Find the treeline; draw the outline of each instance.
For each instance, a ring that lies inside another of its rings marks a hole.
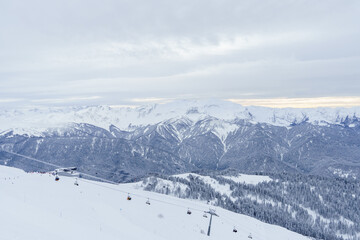
[[[254,185],[235,182],[223,177],[228,174],[238,175],[233,171],[227,171],[220,174],[212,173],[205,174],[216,180],[219,184],[226,185],[231,189],[231,195],[223,195],[218,192],[209,184],[205,182],[199,177],[192,175],[187,179],[170,176],[161,176],[151,177],[143,181],[146,185],[145,190],[160,192],[166,194],[171,194],[183,198],[199,199],[235,212],[247,215],[268,223],[275,224],[304,235],[319,239],[337,240],[342,239],[346,239],[355,240],[360,239],[360,186],[358,181],[342,179],[327,178],[318,176],[285,173],[275,174],[254,173],[260,175],[266,175],[271,177],[273,181],[264,182]],[[174,183],[182,184],[186,188],[166,186],[159,188],[158,185],[163,184],[161,179],[168,180]]]

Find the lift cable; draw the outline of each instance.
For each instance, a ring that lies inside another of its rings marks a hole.
[[[90,181],[88,181],[82,178],[80,178],[77,180],[102,187],[127,194],[132,194],[130,195],[135,196],[143,198],[148,199],[148,197],[138,194],[135,194],[131,192],[103,185]],[[31,157],[24,155],[4,150],[0,150],[7,153],[12,154],[31,160],[47,165],[58,168],[65,168],[62,166],[54,164]],[[119,183],[109,180],[78,171],[76,171],[80,174],[87,177],[100,180],[104,182],[111,183],[109,184],[119,185]],[[149,198],[150,200],[159,202],[163,203],[180,207],[185,207],[185,205],[181,205],[168,202],[162,200]],[[198,211],[203,213],[205,211],[200,209],[190,208],[193,210]]]
[[[158,202],[183,208],[188,208],[187,206],[173,203],[171,202],[166,201],[152,198],[147,198],[149,197],[139,194],[135,194],[128,191],[123,190],[108,186],[97,183],[94,182],[83,178],[79,178],[78,180],[81,181],[101,187],[109,189],[115,191],[127,194],[132,194],[130,195],[135,196],[151,200],[151,201]],[[8,151],[1,149],[0,151],[15,155],[47,165],[58,168],[65,168],[62,166],[54,164],[41,160],[21,154]],[[119,185],[119,183],[89,174],[78,171],[76,171],[82,175],[108,183],[115,185]],[[227,223],[232,224],[235,222],[239,223],[238,222],[226,217],[222,214],[221,218],[223,218]],[[203,213],[207,211],[195,208],[189,208],[192,210],[197,211]],[[241,227],[247,228],[246,231],[249,228],[243,226]],[[234,226],[238,226],[237,224]]]

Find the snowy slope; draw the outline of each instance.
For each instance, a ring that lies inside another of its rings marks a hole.
[[[263,182],[268,182],[273,180],[268,176],[254,175],[240,174],[237,176],[222,176],[225,178],[233,181],[238,183],[251,184],[255,185],[260,183]]]
[[[193,173],[187,173],[183,174],[172,175],[174,177],[184,179],[189,181],[193,178],[196,178],[204,182],[204,184],[208,184],[214,191],[222,195],[228,196],[231,200],[236,201],[236,199],[232,195],[232,191],[228,183],[221,183],[216,179],[210,176],[206,176]],[[180,193],[176,193],[178,187],[183,193],[189,190],[188,186],[182,183],[176,182],[171,181],[159,178],[156,178],[156,184],[154,192],[165,193],[167,189],[169,194],[175,196]],[[236,176],[220,176],[233,181],[237,183],[243,184],[247,184],[256,185],[263,182],[268,182],[273,180],[269,176],[240,174]],[[152,180],[151,177],[144,180],[143,182],[135,184],[134,185],[136,189],[145,189],[151,182]]]
[[[0,133],[11,129],[20,134],[38,135],[50,128],[64,128],[70,123],[88,123],[108,130],[110,125],[114,125],[123,130],[131,130],[133,126],[153,124],[170,119],[178,119],[185,117],[191,121],[195,122],[210,116],[216,119],[227,121],[225,124],[211,123],[210,127],[214,128],[214,132],[218,134],[220,138],[235,130],[233,125],[228,122],[231,121],[244,119],[254,123],[266,123],[279,126],[288,126],[293,123],[298,123],[305,120],[314,124],[325,125],[329,123],[333,124],[343,122],[347,118],[352,118],[359,115],[360,111],[360,107],[348,108],[324,108],[302,109],[277,109],[261,107],[246,107],[228,101],[212,100],[179,100],[163,104],[157,104],[142,106],[134,108],[124,107],[95,106],[87,107],[67,107],[45,108],[21,109],[0,109]]]
[[[73,178],[61,177],[59,182],[54,182],[54,177],[48,174],[26,173],[17,169],[0,166],[0,231],[2,240],[27,239],[53,239],[97,239],[146,239],[151,240],[168,239],[246,239],[251,232],[253,239],[268,240],[288,239],[292,240],[308,238],[274,225],[266,224],[252,218],[217,208],[216,212],[221,216],[213,219],[211,236],[207,237],[204,233],[207,229],[209,218],[203,218],[203,210],[208,210],[209,206],[200,202],[181,199],[135,189],[136,184],[113,185],[85,180],[79,181],[80,186],[75,186]],[[126,200],[127,192],[131,193],[133,198],[130,202]],[[237,225],[238,233],[232,233],[233,225]],[[190,215],[185,214],[188,207],[194,212]],[[147,198],[151,200],[151,205],[144,204]]]
[[[269,176],[257,175],[240,174],[236,176],[222,176],[222,177],[233,181],[238,183],[251,184],[255,185],[259,183],[264,182],[272,181],[272,180]],[[206,183],[208,183],[213,186],[213,185],[216,181],[216,180],[208,176],[203,176],[198,174],[192,173],[184,173],[186,174],[182,174],[174,175],[174,177],[184,178],[185,179],[189,179],[190,176],[197,177],[204,181]]]
[[[229,185],[227,184],[220,184],[216,179],[212,178],[209,176],[203,176],[198,174],[192,173],[185,173],[187,174],[182,174],[174,175],[174,177],[176,177],[183,178],[189,180],[191,176],[192,177],[201,179],[204,183],[209,184],[213,189],[221,194],[229,196],[231,195],[231,191]]]

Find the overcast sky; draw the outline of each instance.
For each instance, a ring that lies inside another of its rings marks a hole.
[[[136,105],[149,102],[160,102],[173,99],[196,98],[210,98],[229,99],[245,104],[280,106],[283,102],[295,106],[298,101],[311,106],[320,101],[360,105],[360,0],[354,0],[261,0],[182,1],[122,0],[30,0],[0,0],[0,107],[75,105]]]

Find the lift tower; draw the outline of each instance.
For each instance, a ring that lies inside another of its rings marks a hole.
[[[207,213],[211,215],[210,217],[210,221],[209,224],[208,231],[207,235],[210,236],[210,234],[212,219],[213,215],[217,216],[218,217],[220,216],[216,214],[214,209],[208,209],[210,210],[204,213]]]

